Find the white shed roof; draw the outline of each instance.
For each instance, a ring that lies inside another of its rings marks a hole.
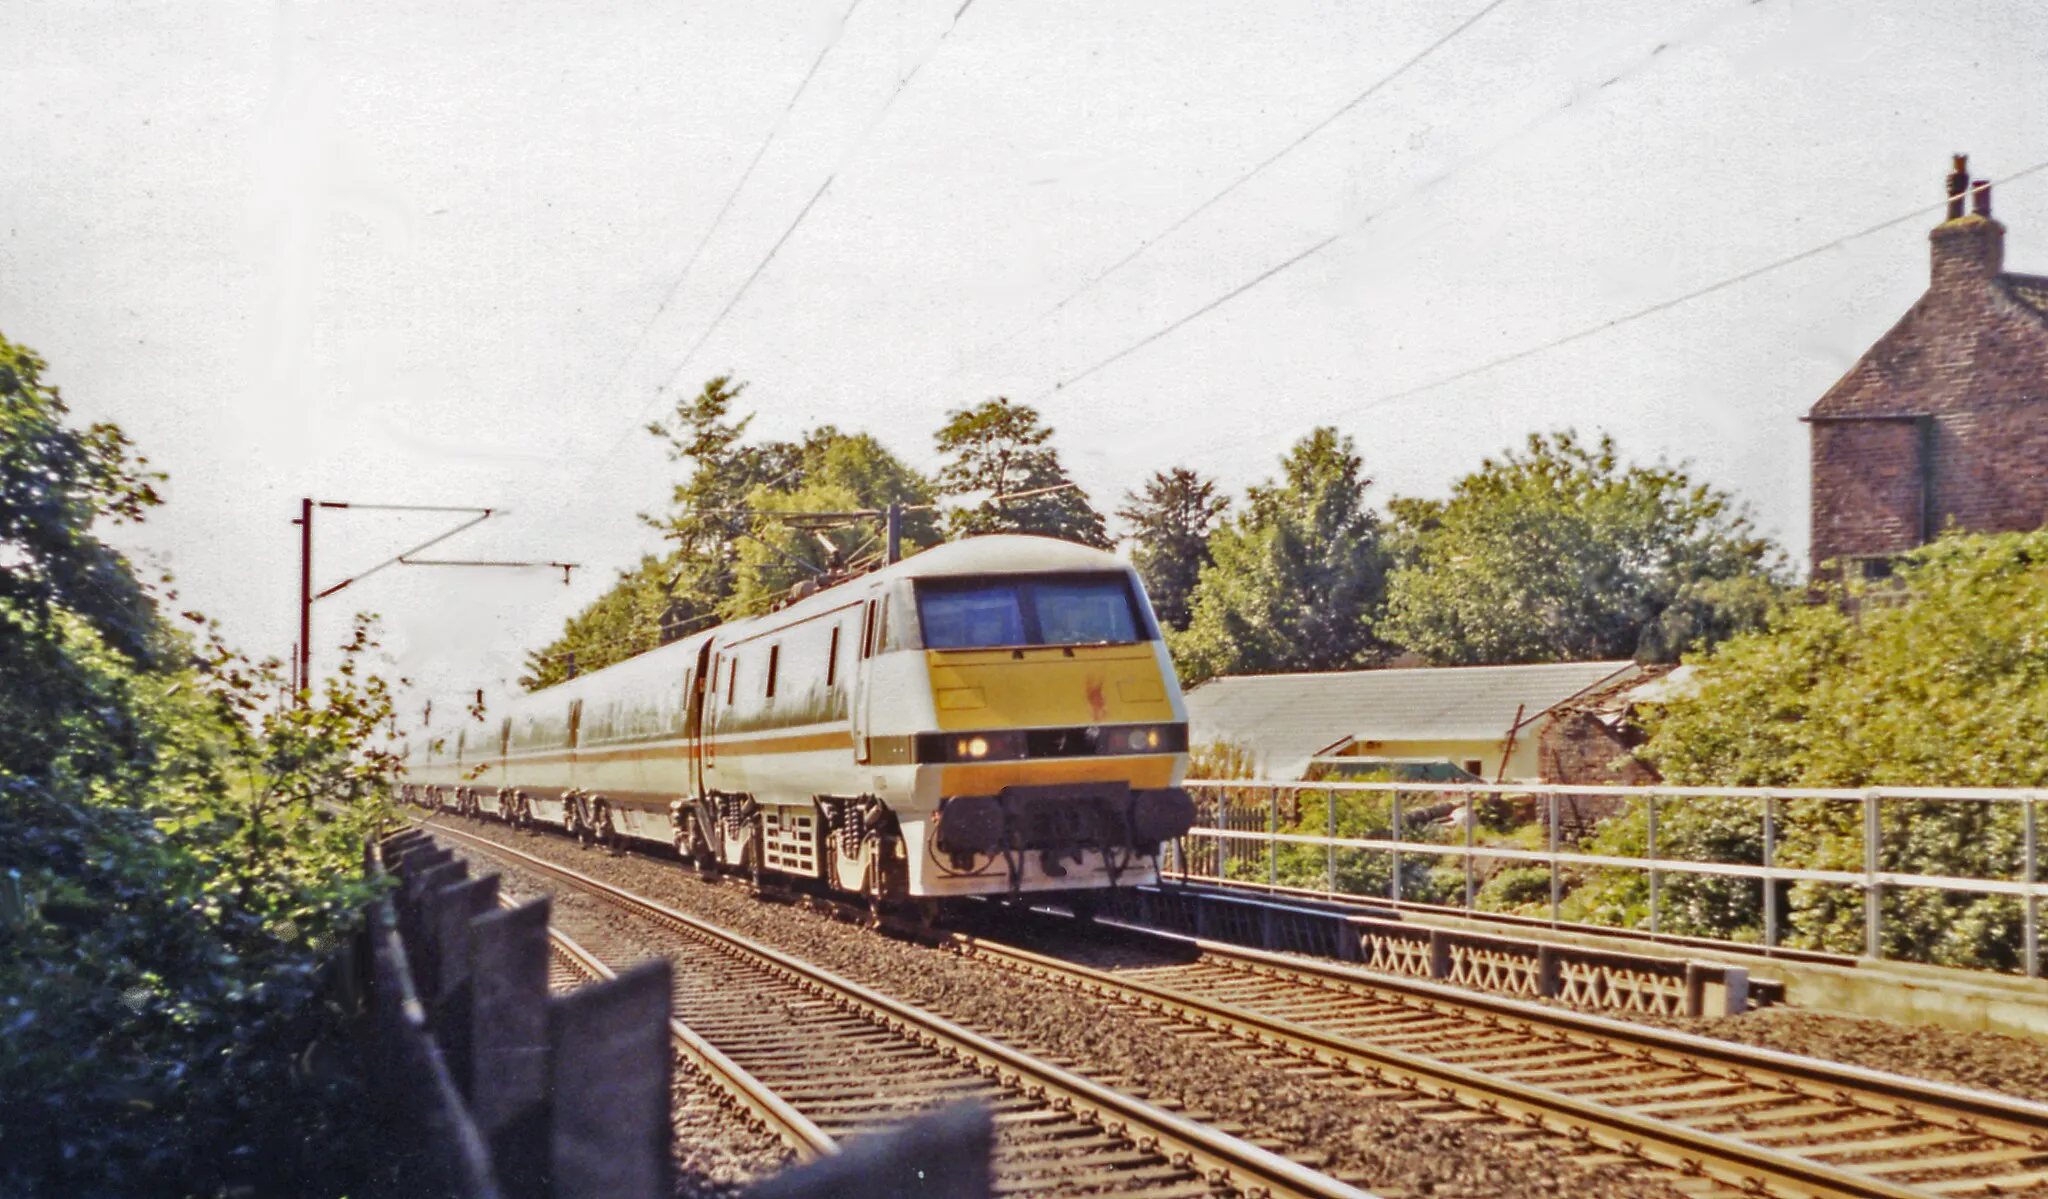
[[[1633,661],[1599,661],[1501,666],[1427,668],[1225,677],[1210,680],[1187,693],[1191,743],[1200,745],[1223,740],[1246,748],[1257,759],[1262,774],[1296,778],[1315,754],[1350,740],[1395,741],[1504,740],[1520,715],[1525,725],[1560,703],[1587,690],[1641,672]]]

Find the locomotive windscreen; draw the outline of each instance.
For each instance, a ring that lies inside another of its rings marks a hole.
[[[924,580],[917,582],[917,605],[925,648],[942,649],[1131,643],[1147,639],[1126,578],[1121,575],[1066,575],[1045,577]]]

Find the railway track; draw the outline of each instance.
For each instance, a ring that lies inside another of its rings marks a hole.
[[[671,1040],[677,1052],[736,1107],[782,1142],[800,1162],[839,1152],[836,1140],[771,1089],[681,1021],[672,1017],[670,1021]],[[556,927],[549,927],[550,990],[565,990],[589,981],[608,980],[617,976],[614,968]],[[509,908],[517,902],[502,896],[501,903]]]
[[[626,929],[585,933],[585,945],[554,936],[557,969],[594,977],[647,954],[646,943],[659,941],[674,964],[677,1011],[688,1014],[688,1028],[675,1024],[680,1048],[801,1156],[832,1152],[839,1140],[869,1132],[942,1102],[974,1099],[993,1110],[997,1129],[995,1172],[999,1192],[1132,1196],[1153,1199],[1235,1194],[1267,1199],[1369,1199],[1366,1193],[1286,1158],[1151,1105],[755,942],[555,863],[438,823],[423,830],[461,843],[466,849],[600,902]]]
[[[1340,1070],[1358,1085],[1408,1096],[1422,1113],[1453,1120],[1486,1119],[1562,1135],[1678,1172],[1681,1190],[1729,1190],[1791,1196],[2048,1195],[2048,1106],[1539,1005],[1228,945],[1142,932],[1200,955],[1106,971],[981,938],[957,936],[956,947],[976,958],[1172,1018],[1185,1028],[1224,1033]]]

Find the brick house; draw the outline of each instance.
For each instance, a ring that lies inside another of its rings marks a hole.
[[[1885,575],[1892,557],[1931,540],[1949,526],[1979,533],[2030,530],[2048,522],[2048,277],[2006,273],[2003,268],[2004,227],[1991,217],[1991,185],[1972,181],[1960,154],[1948,179],[1948,218],[1931,231],[1931,282],[1925,294],[1809,411],[1812,453],[1811,559],[1817,572],[1832,560],[1870,578]]]

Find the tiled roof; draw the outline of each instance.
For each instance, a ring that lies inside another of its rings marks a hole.
[[[2009,294],[2020,303],[2043,317],[2048,319],[2048,277],[2006,274],[1999,276]]]
[[[1565,700],[1608,681],[1642,672],[1633,661],[1601,661],[1509,666],[1370,670],[1350,672],[1224,677],[1204,683],[1187,694],[1191,741],[1198,745],[1221,740],[1242,746],[1256,757],[1262,774],[1295,778],[1315,754],[1350,739],[1384,741],[1503,740],[1519,713],[1525,723]]]

